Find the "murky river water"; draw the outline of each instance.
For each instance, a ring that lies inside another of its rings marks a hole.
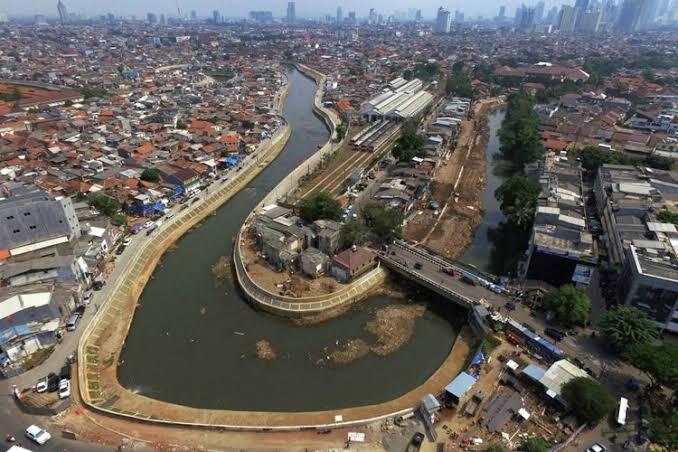
[[[240,410],[283,411],[303,411],[329,409],[377,403],[395,398],[422,383],[439,367],[451,349],[457,328],[447,318],[464,319],[463,315],[449,313],[443,302],[431,303],[434,307],[417,320],[412,340],[397,352],[385,357],[370,356],[343,366],[320,366],[316,364],[336,342],[356,338],[374,341],[364,329],[374,310],[396,301],[383,296],[375,296],[359,304],[339,318],[313,326],[296,326],[289,321],[260,312],[249,305],[230,281],[216,287],[210,269],[221,256],[231,254],[233,237],[249,212],[281,179],[326,141],[329,132],[312,111],[315,84],[295,70],[289,70],[290,90],[283,113],[292,128],[292,135],[284,151],[245,189],[225,204],[196,230],[179,240],[176,249],[166,254],[145,289],[123,352],[118,374],[121,384],[127,388],[153,398],[198,407]],[[256,341],[268,340],[277,354],[277,359],[267,361],[256,358]]]

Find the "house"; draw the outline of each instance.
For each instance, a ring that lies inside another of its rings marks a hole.
[[[310,247],[300,253],[301,268],[304,273],[305,274],[313,278],[319,277],[327,272],[330,268],[330,260],[328,256],[316,248]]]
[[[445,388],[445,395],[454,403],[461,406],[470,396],[470,390],[476,382],[476,377],[466,372],[460,372]]]
[[[183,187],[184,192],[187,192],[193,189],[197,188],[200,182],[200,174],[191,168],[180,168],[166,177],[166,181],[171,184],[175,185],[179,185]]]
[[[334,256],[332,267],[332,273],[339,282],[347,282],[372,268],[376,265],[376,259],[374,253],[366,248],[354,246]]]
[[[341,229],[341,225],[335,221],[327,220],[316,220],[313,224],[313,229],[317,235],[317,248],[324,253],[331,256],[336,252],[340,245]]]

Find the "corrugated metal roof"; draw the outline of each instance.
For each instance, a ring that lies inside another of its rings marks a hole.
[[[476,381],[475,377],[465,372],[461,372],[457,377],[445,387],[445,391],[458,398],[459,398],[466,394],[475,383]]]

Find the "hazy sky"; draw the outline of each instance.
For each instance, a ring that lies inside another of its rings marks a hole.
[[[334,14],[337,6],[342,5],[346,17],[348,10],[355,10],[359,16],[366,16],[370,8],[374,8],[379,12],[384,13],[411,8],[421,8],[425,18],[433,18],[435,11],[440,5],[452,10],[459,9],[468,16],[481,14],[485,16],[496,16],[500,4],[507,4],[507,15],[512,16],[516,6],[522,3],[534,4],[539,0],[465,0],[461,1],[421,0],[297,0],[296,9],[298,17]],[[176,15],[176,0],[62,0],[70,12],[90,15],[103,14],[111,12],[117,15],[136,15],[141,18],[148,12],[163,13],[169,15]],[[218,10],[224,15],[230,17],[245,17],[250,10],[271,10],[276,17],[284,16],[287,3],[285,0],[178,0],[183,14],[195,9],[200,17],[210,16],[212,10]],[[5,12],[11,15],[26,15],[43,14],[49,16],[57,16],[56,5],[58,0],[0,0],[0,12]],[[547,7],[557,0],[546,0]],[[565,0],[561,3],[572,3]]]

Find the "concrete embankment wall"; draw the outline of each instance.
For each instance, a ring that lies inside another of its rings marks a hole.
[[[252,157],[248,165],[226,184],[210,191],[201,202],[194,204],[171,220],[167,220],[156,234],[154,240],[148,241],[138,248],[131,248],[134,255],[125,269],[116,281],[107,301],[87,326],[78,345],[79,364],[78,369],[79,391],[84,403],[94,409],[110,414],[121,414],[118,412],[98,405],[109,399],[111,394],[125,393],[126,397],[132,395],[126,389],[121,387],[114,373],[108,372],[100,365],[111,357],[116,363],[130,328],[139,296],[165,251],[179,238],[245,187],[270,162],[278,156],[285,146],[291,134],[291,128],[286,124],[283,128],[279,129],[269,141],[261,143],[261,149],[256,156]]]
[[[379,267],[375,268],[335,293],[299,298],[285,297],[268,291],[260,286],[249,276],[244,263],[241,249],[244,230],[254,214],[254,210],[237,235],[234,250],[234,260],[237,281],[248,300],[263,310],[280,315],[291,317],[296,317],[315,314],[348,305],[364,298],[374,288],[383,283],[386,276],[385,271]],[[276,202],[279,197],[287,195],[298,188],[301,177],[315,170],[320,164],[324,156],[329,154],[340,148],[343,142],[334,144],[335,130],[340,122],[338,115],[333,111],[324,107],[322,103],[325,81],[325,76],[317,71],[304,65],[294,64],[298,70],[314,80],[318,86],[314,101],[314,111],[326,124],[331,132],[330,137],[325,145],[307,159],[279,183],[260,203],[262,207]]]

